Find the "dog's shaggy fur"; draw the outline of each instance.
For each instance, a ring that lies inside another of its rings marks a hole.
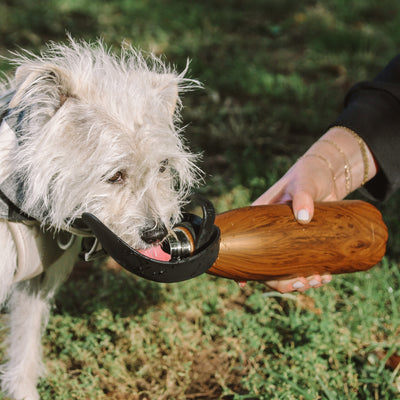
[[[17,115],[21,120],[18,145],[1,150],[0,168],[8,168],[22,180],[24,185],[24,199],[21,208],[24,213],[35,216],[43,230],[68,230],[72,222],[86,211],[91,212],[134,248],[143,249],[151,245],[150,239],[143,240],[143,233],[162,226],[164,231],[169,230],[180,215],[181,206],[198,176],[193,156],[185,147],[177,126],[181,104],[177,93],[197,85],[195,81],[186,79],[153,55],[144,56],[127,45],[116,56],[100,42],[89,44],[70,40],[68,45],[51,44],[38,56],[29,53],[15,54],[13,60],[17,67],[15,76],[3,84],[0,94],[12,93],[11,101],[7,106],[8,116]],[[68,277],[79,249],[79,241],[64,253],[44,264],[45,271],[36,277],[26,279],[34,271],[30,271],[15,282],[18,249],[8,221],[0,220],[0,240],[3,251],[0,261],[0,301],[8,304],[10,312],[10,331],[7,349],[8,359],[2,370],[2,389],[14,399],[35,400],[39,398],[36,388],[37,382],[43,371],[40,340],[49,312],[49,305],[57,288]],[[39,227],[23,226],[24,235],[38,235]],[[50,234],[41,232],[41,236],[52,239]],[[160,240],[159,234],[153,241]]]

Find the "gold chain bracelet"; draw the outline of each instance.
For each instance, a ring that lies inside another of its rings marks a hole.
[[[342,149],[334,142],[330,140],[326,139],[321,139],[317,142],[325,142],[333,146],[342,156],[344,160],[345,182],[346,189],[347,193],[351,193],[352,183],[352,176],[350,163],[346,155]]]
[[[340,128],[351,134],[357,141],[359,145],[362,156],[364,168],[364,174],[363,179],[361,185],[362,186],[368,181],[369,173],[369,166],[367,150],[365,143],[359,135],[351,129],[344,126],[335,126],[335,128]]]

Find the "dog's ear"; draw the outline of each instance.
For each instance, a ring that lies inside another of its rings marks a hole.
[[[176,106],[177,106],[179,89],[178,88],[178,77],[173,74],[166,74],[152,73],[152,79],[153,87],[158,91],[161,99],[162,104],[165,105],[170,115],[174,114]]]
[[[24,98],[38,95],[42,96],[45,92],[48,96],[54,96],[59,99],[59,106],[60,108],[65,101],[68,93],[66,73],[62,69],[55,65],[51,64],[47,64],[43,65],[23,65],[17,68],[15,75],[16,88],[16,92],[10,103],[10,107],[15,107],[19,105]]]
[[[162,94],[162,98],[168,108],[170,115],[174,114],[178,99],[178,85],[176,81],[176,79],[169,81],[169,83],[163,89]]]

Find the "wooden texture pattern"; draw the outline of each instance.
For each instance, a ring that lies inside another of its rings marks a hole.
[[[290,205],[270,205],[240,208],[217,215],[215,224],[221,229],[221,241],[218,259],[208,272],[211,274],[237,280],[262,280],[281,279],[327,272],[334,274],[346,273],[366,270],[378,263],[385,254],[388,235],[386,226],[379,211],[371,204],[357,200],[347,200],[338,202],[316,203],[313,221],[306,225],[299,224],[295,219]]]

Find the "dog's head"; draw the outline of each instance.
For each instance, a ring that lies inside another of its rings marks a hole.
[[[199,171],[194,164],[195,156],[189,152],[182,141],[181,132],[177,127],[181,105],[178,93],[197,84],[163,64],[161,60],[152,55],[146,58],[139,52],[126,46],[117,57],[101,44],[92,45],[71,41],[68,45],[50,45],[40,56],[22,55],[17,56],[18,67],[12,87],[16,92],[10,103],[10,109],[19,119],[19,145],[13,159],[16,172],[23,182],[25,194],[22,210],[29,214],[39,215],[43,224],[62,229],[86,211],[95,215],[130,245],[142,249],[161,239],[179,217],[181,208],[192,186],[197,182]]]

